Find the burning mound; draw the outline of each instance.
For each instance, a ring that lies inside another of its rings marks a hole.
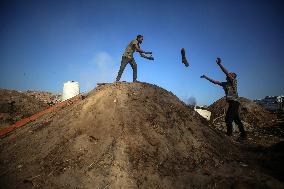
[[[173,94],[159,87],[144,83],[117,83],[103,85],[90,92],[84,99],[62,109],[57,112],[46,115],[36,121],[18,129],[0,141],[0,185],[5,188],[105,188],[231,188],[255,188],[264,187],[268,188],[281,187],[281,183],[274,179],[249,168],[242,168],[236,159],[237,148],[226,138],[207,126],[199,115],[190,109]]]

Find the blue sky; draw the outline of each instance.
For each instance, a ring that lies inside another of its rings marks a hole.
[[[284,58],[284,3],[280,0],[231,1],[227,0],[161,1],[131,1],[105,0],[99,1],[43,0],[39,1],[23,0],[15,1],[1,0],[0,5],[0,88],[6,88],[20,90],[42,90],[56,92],[61,92],[64,82],[70,80],[79,81],[82,91],[88,91],[95,87],[97,82],[110,82],[114,81],[120,65],[121,56],[127,44],[139,34],[145,35],[141,49],[154,52],[155,62],[141,58],[139,54],[135,56],[138,67],[138,80],[158,85],[174,93],[181,99],[186,101],[189,97],[195,97],[199,105],[212,103],[224,95],[222,88],[200,79],[200,75],[205,74],[217,80],[224,81],[225,77],[214,61],[218,55],[222,58],[224,66],[238,74],[239,86],[239,94],[250,99],[260,98],[269,95],[277,95],[284,94],[283,62]],[[186,49],[190,67],[186,68],[181,62],[180,51],[182,47]],[[132,81],[132,71],[129,64],[123,73],[122,80]]]

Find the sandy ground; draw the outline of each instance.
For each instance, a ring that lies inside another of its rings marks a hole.
[[[0,188],[9,188],[117,188],[283,188],[283,157],[281,137],[269,146],[262,146],[249,141],[237,142],[234,137],[228,139],[223,132],[210,127],[208,122],[178,99],[175,95],[157,86],[145,83],[116,83],[99,86],[89,93],[84,99],[53,113],[48,114],[37,120],[20,128],[0,140]]]

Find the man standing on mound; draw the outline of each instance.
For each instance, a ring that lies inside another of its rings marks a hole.
[[[146,52],[141,49],[140,48],[140,43],[141,45],[143,41],[143,37],[142,35],[138,35],[135,39],[130,42],[126,48],[124,53],[122,57],[120,68],[117,76],[116,81],[119,81],[124,70],[127,64],[130,63],[131,66],[133,70],[133,82],[137,82],[137,65],[133,56],[133,54],[135,51],[139,52],[140,56],[147,59],[151,60],[155,60],[154,59],[151,55],[150,57],[143,55],[146,54],[152,54],[152,52]]]
[[[229,73],[227,69],[221,64],[221,59],[217,58],[216,62],[224,73],[225,73],[227,82],[222,82],[214,80],[204,75],[201,76],[201,78],[204,78],[213,83],[222,86],[225,92],[226,96],[226,101],[228,102],[229,106],[229,107],[226,114],[225,120],[227,128],[227,135],[230,136],[232,135],[232,123],[233,121],[238,125],[239,129],[240,133],[241,131],[240,139],[245,139],[246,137],[246,132],[245,132],[243,124],[240,118],[239,109],[240,104],[238,100],[237,83],[237,78],[236,80],[237,75],[234,73]]]

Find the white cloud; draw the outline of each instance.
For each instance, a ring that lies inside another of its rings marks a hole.
[[[93,60],[92,63],[98,67],[100,69],[106,69],[110,66],[114,64],[114,60],[113,59],[107,52],[100,52],[95,55]]]
[[[115,60],[109,53],[105,52],[99,52],[94,55],[94,57],[90,62],[86,64],[82,70],[80,70],[80,83],[82,91],[88,91],[92,89],[96,86],[96,83],[103,82],[112,82],[115,80],[116,72],[119,70],[116,70],[116,62]]]

